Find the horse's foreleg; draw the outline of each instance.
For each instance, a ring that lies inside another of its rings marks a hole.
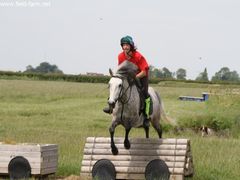
[[[117,155],[118,153],[118,149],[115,144],[114,139],[114,135],[115,129],[118,124],[115,122],[113,122],[109,129],[111,140],[111,150],[113,155]]]
[[[128,137],[129,133],[131,129],[132,128],[125,128],[125,135],[124,146],[126,149],[130,149],[130,145],[131,147]]]

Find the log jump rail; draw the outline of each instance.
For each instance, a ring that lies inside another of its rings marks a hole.
[[[192,176],[194,172],[192,156],[190,145],[190,140],[186,139],[158,139],[134,138],[130,139],[131,147],[129,150],[125,149],[123,143],[125,138],[115,138],[116,145],[119,149],[119,154],[115,156],[112,154],[110,146],[110,138],[100,137],[88,137],[86,140],[82,162],[81,171],[81,177],[86,178],[91,178],[100,180],[103,179],[148,179],[153,179],[161,177],[168,177],[163,179],[169,179],[169,175],[171,180],[183,180],[185,176]]]
[[[8,144],[0,141],[0,175],[6,175],[10,176],[10,179],[27,179],[32,176],[37,177],[46,177],[50,174],[54,174],[57,170],[58,156],[58,145],[54,144],[31,144],[27,143],[15,144]]]

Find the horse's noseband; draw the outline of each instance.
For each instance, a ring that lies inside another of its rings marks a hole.
[[[126,94],[128,89],[130,88],[130,91],[132,89],[130,84],[129,82],[129,86],[125,89],[127,90],[123,91],[124,89],[123,83],[125,79],[124,77],[120,76],[111,76],[117,78],[118,78],[122,80],[122,84],[120,92],[118,98],[117,97],[115,104],[118,100],[119,101],[123,104],[129,103],[128,102],[130,98],[131,94],[130,92],[130,95],[125,102],[123,99],[124,95]]]

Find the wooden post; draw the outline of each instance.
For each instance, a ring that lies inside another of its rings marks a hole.
[[[52,144],[7,144],[0,142],[0,174],[8,174],[8,167],[9,163],[13,158],[18,157],[23,157],[29,162],[31,169],[31,174],[34,175],[43,175],[52,174],[56,172],[57,171],[58,157],[58,145]]]

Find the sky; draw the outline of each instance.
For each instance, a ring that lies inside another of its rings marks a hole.
[[[147,60],[149,65],[159,68],[167,67],[170,71],[174,72],[181,68],[187,69],[187,79],[195,79],[206,67],[210,78],[212,76],[223,67],[229,67],[231,71],[235,70],[240,73],[240,0],[123,0],[119,1],[111,0],[0,0],[0,70],[17,71],[24,71],[28,65],[37,66],[42,62],[48,62],[57,65],[65,74],[84,74],[88,72],[95,72],[107,74],[109,68],[117,69],[117,57],[121,50],[120,41],[121,37],[128,35],[132,36],[139,51]]]

